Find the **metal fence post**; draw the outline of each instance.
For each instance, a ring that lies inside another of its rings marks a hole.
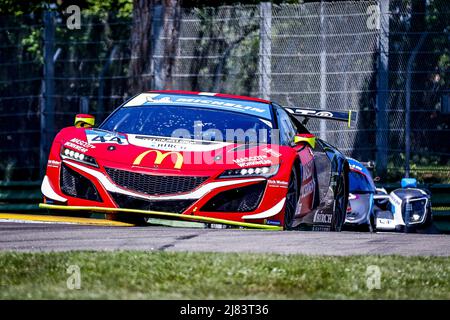
[[[320,109],[326,110],[327,106],[327,98],[326,94],[327,86],[327,76],[326,69],[327,71],[326,44],[326,36],[325,15],[324,8],[325,4],[323,0],[320,3],[320,51]],[[326,140],[326,120],[320,120],[320,133],[319,135],[321,139]]]
[[[389,0],[379,0],[380,10],[380,29],[378,46],[379,54],[378,62],[377,79],[376,113],[376,123],[377,127],[376,134],[376,146],[377,150],[376,159],[376,169],[378,175],[385,175],[387,168],[387,156],[388,134],[388,118],[387,114],[389,99],[389,71],[388,67],[389,47]]]
[[[53,136],[55,132],[54,117],[55,104],[54,103],[54,61],[55,47],[54,43],[56,23],[55,18],[55,12],[46,12],[44,14],[44,35],[43,40],[44,44],[43,57],[44,61],[43,74],[43,89],[41,102],[40,123],[40,132],[41,136],[40,143],[40,175],[42,178],[45,174],[47,160]]]
[[[82,114],[89,114],[89,97],[83,96],[81,96],[80,99],[79,112]],[[99,113],[96,114],[99,115]],[[100,115],[101,117],[101,114]]]
[[[271,36],[272,14],[272,7],[271,2],[260,2],[260,36],[259,59],[259,91],[263,99],[270,100],[271,92]]]
[[[154,77],[153,85],[155,90],[160,90],[164,89],[165,80],[163,66],[164,56],[164,42],[162,38],[164,31],[164,5],[156,5],[153,10],[152,33],[152,66],[151,70],[153,71]]]
[[[417,43],[410,56],[407,63],[407,73],[405,93],[405,177],[408,178],[410,174],[410,169],[411,137],[410,139],[411,131],[410,127],[411,111],[411,91],[412,71],[416,57],[418,52],[422,46],[427,36],[427,33],[423,33],[420,38],[418,43]]]

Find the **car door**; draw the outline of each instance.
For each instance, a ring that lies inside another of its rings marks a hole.
[[[314,201],[314,193],[316,189],[315,184],[314,173],[315,167],[313,154],[310,147],[304,144],[300,144],[296,145],[294,142],[294,137],[298,132],[297,127],[293,122],[291,118],[285,110],[281,107],[275,106],[276,115],[279,129],[280,129],[280,144],[291,146],[297,153],[300,165],[299,169],[301,174],[301,178],[299,199],[295,216],[300,217],[308,213],[313,209]]]

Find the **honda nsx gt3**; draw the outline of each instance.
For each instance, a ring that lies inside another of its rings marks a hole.
[[[344,155],[328,143],[314,136],[306,129],[304,120],[313,117],[330,120],[352,121],[356,114],[287,107],[261,99],[223,94],[177,91],[156,91],[136,95],[114,111],[96,128],[92,115],[77,115],[74,126],[62,129],[55,137],[50,151],[46,174],[42,182],[43,208],[89,215],[94,212],[106,213],[110,219],[144,221],[150,217],[195,221],[206,224],[273,229],[306,229],[340,231],[345,220],[348,200],[348,163]]]

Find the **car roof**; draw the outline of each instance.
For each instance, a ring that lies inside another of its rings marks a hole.
[[[234,95],[220,94],[216,93],[180,91],[153,91],[142,93],[133,97],[122,106],[126,108],[130,107],[166,105],[205,108],[242,113],[254,116],[268,120],[272,120],[271,105],[269,101],[261,99]]]

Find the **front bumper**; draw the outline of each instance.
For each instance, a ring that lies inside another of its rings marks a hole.
[[[347,213],[347,216],[345,220],[345,225],[353,226],[364,225],[368,225],[370,222],[367,216],[367,214],[363,214],[353,215],[349,216]]]
[[[71,206],[57,205],[42,203],[38,206],[43,209],[73,211],[86,211],[104,213],[118,213],[141,214],[147,215],[150,217],[160,217],[198,222],[222,224],[233,226],[248,228],[271,230],[282,230],[283,228],[279,226],[268,225],[244,222],[234,221],[203,216],[199,216],[185,215],[173,213],[142,210],[118,208],[114,208],[78,206]]]
[[[63,160],[59,169],[53,168],[48,169],[42,185],[42,192],[46,199],[40,207],[50,209],[76,211],[84,210],[107,213],[113,213],[146,214],[195,221],[225,224],[244,227],[277,230],[281,229],[280,225],[273,225],[265,224],[266,219],[277,219],[284,212],[285,194],[286,190],[279,188],[274,188],[268,183],[264,190],[261,201],[255,210],[247,212],[225,212],[221,211],[209,212],[203,209],[209,201],[219,194],[235,189],[266,182],[266,178],[230,179],[211,179],[188,193],[167,195],[156,195],[140,194],[115,184],[105,172],[68,160]],[[94,201],[90,199],[81,199],[63,192],[61,186],[61,173],[64,165],[91,182],[100,196],[101,201]],[[136,206],[128,199],[135,199],[141,203],[145,202],[159,204],[155,206]],[[170,204],[177,204],[181,209],[177,210]],[[166,206],[160,206],[167,202]]]

